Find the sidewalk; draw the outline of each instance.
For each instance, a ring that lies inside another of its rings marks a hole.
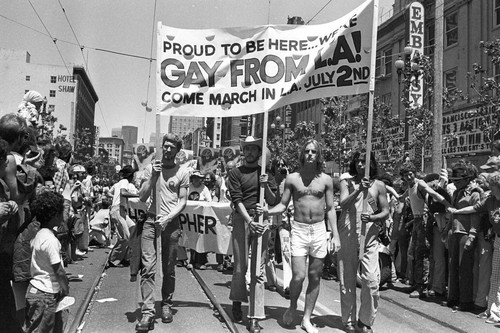
[[[70,296],[75,297],[75,303],[69,307],[69,316],[65,330],[67,333],[73,327],[77,327],[77,323],[74,323],[75,318],[84,314],[87,306],[88,298],[91,297],[92,291],[97,283],[104,269],[104,266],[107,260],[110,249],[106,248],[90,248],[94,251],[90,251],[80,260],[64,268],[70,278]],[[73,329],[71,333],[75,331]]]

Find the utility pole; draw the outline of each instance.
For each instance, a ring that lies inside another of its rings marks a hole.
[[[442,140],[443,102],[443,44],[444,38],[443,34],[444,24],[444,0],[436,0],[435,5],[435,36],[434,59],[434,103],[433,126],[432,151],[432,172],[438,172],[443,168],[442,159]]]

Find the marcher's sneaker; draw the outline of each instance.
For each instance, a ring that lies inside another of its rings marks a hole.
[[[241,302],[233,302],[232,306],[232,310],[233,320],[238,323],[242,321],[242,315]]]
[[[368,326],[363,323],[358,319],[358,323],[357,324],[359,328],[360,328],[363,333],[373,333],[373,331],[370,326]]]
[[[153,330],[154,328],[154,316],[152,315],[143,315],[142,319],[137,323],[135,328],[137,332],[138,331],[146,331]]]
[[[484,319],[485,319],[489,318],[490,314],[486,311],[483,312],[477,315],[477,318]]]
[[[79,256],[84,256],[88,253],[87,252],[81,251],[78,249],[76,249],[75,252],[76,255]]]
[[[250,318],[247,328],[250,333],[260,333],[262,327],[259,324],[259,323],[258,319],[252,318],[251,320]]]
[[[219,272],[223,272],[224,270],[224,265],[223,264],[219,264],[217,267],[217,271]]]
[[[427,297],[427,292],[423,290],[422,290],[417,289],[410,293],[409,297],[412,298],[417,298],[422,299]]]
[[[495,318],[492,316],[491,316],[487,318],[485,322],[485,323],[492,324],[496,324],[500,323],[500,320],[496,318]]]
[[[350,333],[355,333],[356,329],[354,324],[352,323],[348,323],[346,324],[345,324],[344,328],[345,332]]]
[[[171,308],[169,305],[163,305],[162,307],[162,311],[161,318],[163,323],[171,323],[173,320],[173,316]]]

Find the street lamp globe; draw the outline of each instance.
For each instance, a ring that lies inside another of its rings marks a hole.
[[[281,118],[278,114],[278,116],[276,116],[276,122],[278,122],[278,124],[281,120]]]
[[[281,131],[282,130],[285,129],[285,124],[282,123],[280,126]]]
[[[409,54],[410,56],[413,50],[412,46],[408,43],[404,48],[404,51],[405,55],[409,56]]]
[[[273,123],[270,125],[271,129],[275,129],[276,127],[275,123]]]
[[[405,64],[400,55],[397,60],[395,62],[395,66],[398,71],[404,70],[403,69]]]

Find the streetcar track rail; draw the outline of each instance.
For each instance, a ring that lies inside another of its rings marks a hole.
[[[239,333],[239,331],[232,320],[227,313],[222,307],[215,296],[210,289],[198,272],[194,268],[190,271],[196,279],[202,289],[209,300],[215,308],[215,309],[222,318],[226,325],[228,329],[231,333]]]

